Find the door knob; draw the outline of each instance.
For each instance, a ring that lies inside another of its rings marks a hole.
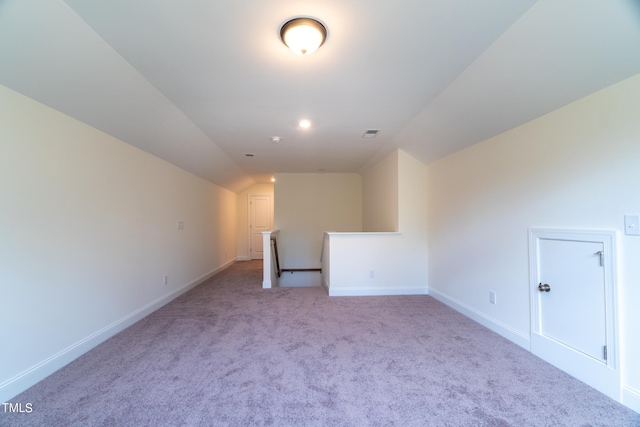
[[[550,292],[550,286],[547,284],[545,284],[539,283],[538,288],[539,291],[542,292]]]

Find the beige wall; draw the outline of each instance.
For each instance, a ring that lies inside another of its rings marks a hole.
[[[10,343],[11,351],[0,351],[0,400],[5,401],[50,373],[235,259],[237,251],[236,221],[237,207],[236,195],[0,85],[0,260],[0,293],[2,300],[0,315],[0,343]],[[177,221],[184,222],[184,230],[178,230]]]
[[[249,216],[248,203],[250,195],[268,195],[271,197],[272,205],[272,219],[273,217],[273,210],[274,188],[274,184],[257,184],[250,187],[237,195],[237,234],[238,238],[237,245],[237,260],[250,260],[249,237]]]
[[[372,209],[376,206],[385,211],[381,216],[376,212],[364,212],[364,217],[373,218],[372,224],[380,219],[379,225],[392,218],[398,232],[386,230],[368,230],[364,233],[331,233],[325,239],[325,254],[329,257],[329,261],[324,260],[323,273],[324,285],[328,287],[330,295],[370,295],[425,294],[428,286],[427,251],[427,166],[401,150],[396,150],[364,174],[363,179],[369,199],[365,205]],[[394,183],[395,187],[391,188],[390,183]]]
[[[293,174],[276,174],[275,191],[275,228],[280,230],[279,252],[281,265],[285,268],[320,268],[320,258],[323,235],[324,231],[362,231],[362,179],[360,175],[351,173],[346,174],[336,173],[315,174],[311,173]]]
[[[428,282],[427,267],[428,263],[427,254],[428,243],[427,226],[427,206],[428,201],[427,184],[427,166],[414,158],[402,150],[398,150],[398,228],[403,237],[405,249],[404,262],[407,270],[412,272],[413,280],[417,283],[427,286]]]
[[[398,151],[396,150],[389,155],[379,163],[368,170],[363,175],[363,230],[369,232],[386,232],[398,230]]]
[[[507,132],[445,158],[428,166],[429,287],[433,290],[524,337],[529,336],[529,275],[527,230],[531,227],[618,230],[618,279],[620,331],[624,390],[623,395],[628,404],[640,410],[640,342],[638,335],[640,321],[640,237],[624,235],[624,214],[640,214],[640,75],[631,78]],[[497,291],[499,304],[495,305],[489,303],[489,289]]]

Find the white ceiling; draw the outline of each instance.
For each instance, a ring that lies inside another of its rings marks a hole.
[[[362,172],[398,146],[427,163],[514,127],[640,72],[640,2],[636,0],[328,0],[233,0],[0,0],[0,83],[237,193],[255,182],[267,182],[275,172]],[[290,52],[279,40],[279,27],[293,16],[314,16],[326,23],[329,33],[326,43],[312,56],[302,58]],[[297,128],[298,119],[311,119],[313,128],[305,131]],[[366,129],[381,129],[376,139],[361,139]],[[281,143],[271,142],[271,136],[281,136]]]

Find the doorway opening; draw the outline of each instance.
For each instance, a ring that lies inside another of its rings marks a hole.
[[[271,195],[267,194],[249,194],[249,259],[263,259],[263,237],[262,233],[273,229],[273,208]]]
[[[615,231],[593,231],[541,229],[529,229],[531,324],[531,351],[541,358],[616,400],[620,401],[620,378],[618,352],[616,271],[615,266]]]

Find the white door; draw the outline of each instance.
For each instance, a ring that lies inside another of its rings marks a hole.
[[[540,258],[539,262],[540,278],[538,295],[540,308],[540,319],[541,335],[570,347],[600,362],[605,362],[606,333],[604,267],[600,262],[604,249],[603,244],[598,242],[580,242],[563,240],[541,239],[539,249]]]
[[[250,195],[249,205],[250,215],[250,255],[251,259],[263,259],[263,236],[261,232],[270,231],[272,227],[272,218],[271,195]]]
[[[532,310],[532,352],[611,397],[618,399],[620,391],[616,357],[615,309],[613,276],[613,233],[600,234],[593,232],[569,232],[532,230]]]

